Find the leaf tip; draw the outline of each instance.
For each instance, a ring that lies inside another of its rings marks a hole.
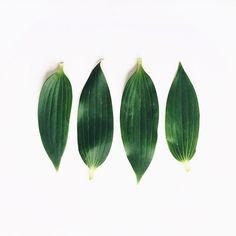
[[[178,71],[183,71],[185,74],[185,71],[181,62],[179,62],[178,69]]]
[[[54,165],[54,167],[57,173],[59,170],[59,165],[61,164],[57,163],[53,163]]]
[[[138,185],[140,181],[143,175],[144,174],[136,174],[136,179]]]
[[[50,157],[52,163],[56,171],[57,172],[58,172],[60,164],[61,159],[60,158]]]
[[[179,62],[178,66],[178,70],[183,70],[183,67],[181,62]]]
[[[100,58],[98,61],[98,64],[100,64],[103,60],[104,62],[104,58]]]
[[[100,58],[97,62],[96,66],[94,67],[96,68],[100,68],[101,67],[101,63],[104,59],[105,58]]]

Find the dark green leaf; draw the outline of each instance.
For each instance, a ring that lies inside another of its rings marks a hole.
[[[104,75],[99,62],[99,64],[93,69],[82,91],[80,98],[78,110],[77,130],[78,146],[80,154],[84,162],[89,168],[90,174],[89,178],[92,179],[93,177],[93,171],[104,162],[107,157],[111,147],[113,136],[113,115],[111,98],[109,89]]]
[[[41,138],[45,149],[47,153],[54,165],[57,171],[59,167],[62,155],[64,151],[67,140],[69,123],[70,114],[71,110],[72,96],[72,90],[70,82],[66,76],[63,71],[63,64],[61,63],[58,68],[56,72],[51,75],[45,82],[41,90],[38,107],[38,121]]]
[[[170,151],[177,160],[186,164],[193,156],[195,152],[198,138],[199,128],[199,111],[198,100],[193,86],[183,68],[180,63],[175,77],[170,89],[168,96],[166,108],[166,116],[165,121],[166,137]]]
[[[129,161],[136,175],[138,183],[149,165],[153,157],[157,139],[157,129],[159,117],[159,109],[157,96],[155,88],[153,83],[150,77],[144,70],[141,63],[141,61],[139,58],[137,65],[136,71],[132,75],[128,81],[123,92],[120,115],[120,121],[122,138],[126,153]]]

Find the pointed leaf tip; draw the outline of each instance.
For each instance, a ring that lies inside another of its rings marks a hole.
[[[57,164],[53,163],[54,167],[57,173],[59,170],[60,163]]]
[[[178,67],[177,72],[183,72],[187,77],[187,75],[181,62],[180,61]]]
[[[104,61],[104,58],[100,58],[98,61],[98,64],[101,64],[102,61]]]
[[[140,175],[136,174],[136,180],[138,185],[139,183],[142,178],[143,174]]]
[[[179,62],[178,69],[178,71],[183,70],[184,72],[183,66],[181,62]]]
[[[101,62],[105,59],[102,58],[100,59],[99,59],[96,65],[93,70],[94,71],[98,70],[102,70],[101,66]]]

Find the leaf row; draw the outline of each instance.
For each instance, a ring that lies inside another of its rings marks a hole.
[[[121,135],[125,151],[128,159],[136,175],[137,182],[139,182],[152,161],[158,136],[159,106],[157,93],[153,82],[151,78],[143,68],[141,59],[138,59],[136,67],[126,84],[123,92],[120,110],[120,123]],[[108,155],[112,144],[113,136],[113,109],[111,95],[106,79],[99,62],[92,71],[82,90],[78,106],[77,123],[77,133],[78,149],[83,162],[89,167],[89,179],[92,179],[94,171],[105,161]],[[188,163],[192,158],[195,153],[198,139],[200,116],[198,101],[195,90],[183,67],[180,63],[173,81],[170,88],[166,104],[165,124],[166,138],[169,149],[175,159],[181,162],[186,166],[186,170],[189,170]],[[56,170],[59,168],[62,156],[66,146],[68,134],[72,100],[72,89],[71,84],[63,69],[63,63],[60,63],[57,70],[48,77],[42,86],[39,98],[38,109],[38,123],[41,139],[44,147]]]

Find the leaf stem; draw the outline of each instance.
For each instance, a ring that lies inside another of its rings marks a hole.
[[[58,65],[57,73],[58,72],[59,73],[63,73],[64,69],[64,62],[60,62]]]
[[[93,180],[94,176],[94,173],[96,169],[97,168],[93,166],[89,168],[89,180]]]
[[[186,160],[182,162],[184,166],[185,170],[187,173],[191,171],[191,167],[189,166],[189,162],[190,161]]]
[[[140,56],[137,60],[137,66],[139,69],[142,65],[142,58]]]

